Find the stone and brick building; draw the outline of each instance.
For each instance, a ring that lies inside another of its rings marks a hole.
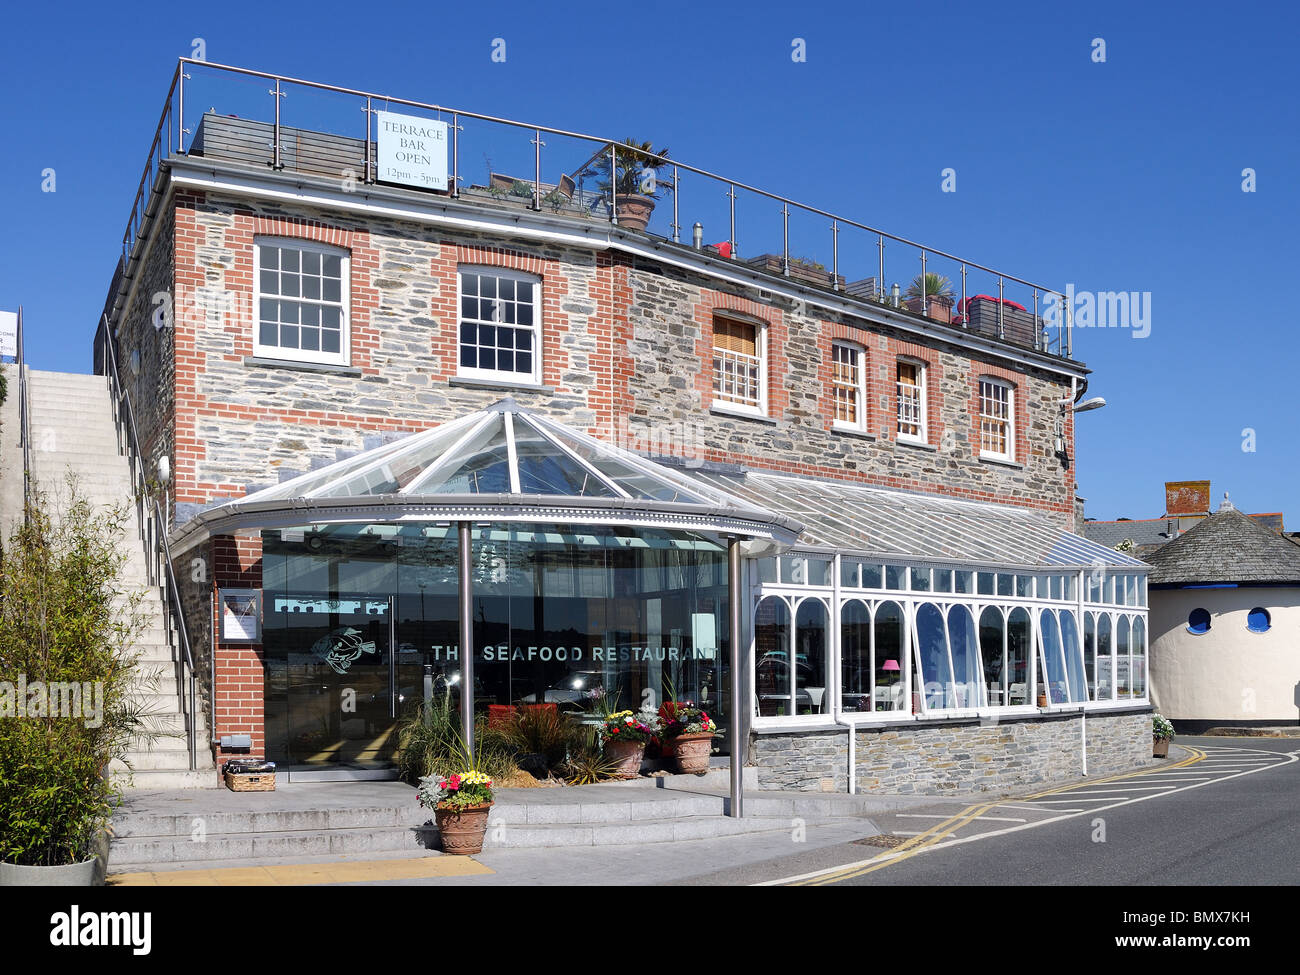
[[[188,61],[169,103],[97,338],[97,369],[114,368],[132,402],[146,468],[166,471],[169,536],[217,757],[267,755],[301,778],[388,775],[396,716],[415,698],[443,694],[466,714],[539,702],[581,714],[597,688],[642,705],[673,689],[715,707],[727,732],[719,752],[741,747],[767,784],[826,790],[854,787],[912,791],[1015,787],[1079,768],[1078,716],[1086,711],[1090,770],[1128,768],[1143,755],[1147,740],[1145,564],[1074,535],[1074,407],[1089,373],[1035,313],[1044,291],[1004,275],[997,282],[1025,290],[1010,331],[989,295],[981,322],[951,319],[952,300],[903,302],[884,290],[884,234],[877,267],[791,275],[741,258],[734,211],[726,247],[679,242],[706,173],[659,160],[657,208],[638,230],[629,200],[600,189],[599,163],[619,150],[597,139],[564,154],[558,132],[406,103],[453,142],[449,170],[433,189],[386,175],[381,137],[290,125],[276,113],[195,94],[198,75],[222,70]],[[459,164],[505,139],[522,142],[552,140],[527,180],[464,177]],[[1093,639],[1100,620],[1134,634],[1121,655]],[[377,99],[320,87],[340,100]]]

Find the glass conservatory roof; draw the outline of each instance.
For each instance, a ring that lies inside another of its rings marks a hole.
[[[534,414],[505,399],[482,411],[394,441],[201,512],[178,528],[175,542],[236,531],[307,524],[457,521],[556,523],[617,526],[652,525],[658,528],[727,534],[746,540],[747,553],[772,544],[787,546],[801,528],[795,520],[596,438],[545,416]]]
[[[508,398],[486,410],[408,437],[249,495],[246,502],[292,499],[355,498],[367,496],[516,495],[651,501],[714,507],[737,506],[737,500],[720,489],[596,439],[546,417],[521,410]]]
[[[965,501],[862,485],[754,472],[741,475],[692,472],[695,481],[787,515],[804,526],[797,545],[911,560],[931,560],[1013,566],[1147,566],[1142,562],[1063,529],[1050,514],[1005,505]]]

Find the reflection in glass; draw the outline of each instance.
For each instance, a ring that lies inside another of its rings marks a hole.
[[[844,603],[841,612],[841,658],[842,692],[841,708],[846,711],[873,711],[872,697],[871,621],[867,605],[855,599]]]
[[[1032,634],[1031,619],[1027,610],[1021,606],[1012,610],[1008,616],[1007,633],[1007,667],[1008,701],[1010,705],[1024,705],[1033,703],[1029,697],[1029,687],[1031,675],[1031,660]]]
[[[987,607],[981,614],[979,629],[980,648],[988,703],[993,706],[1002,706],[1008,703],[1006,674],[1005,629],[1003,614],[997,607]]]
[[[916,618],[916,635],[918,664],[926,708],[932,710],[956,706],[952,692],[953,677],[946,642],[944,617],[940,610],[932,604],[927,603],[918,608]]]
[[[794,714],[790,653],[791,646],[790,617],[789,607],[784,599],[775,596],[762,599],[755,611],[754,622],[757,700],[759,716],[782,716]]]
[[[1054,704],[1063,703],[1069,701],[1066,673],[1062,653],[1061,635],[1055,613],[1050,610],[1043,610],[1040,615],[1040,624],[1042,657],[1044,669],[1044,684],[1050,702]]]

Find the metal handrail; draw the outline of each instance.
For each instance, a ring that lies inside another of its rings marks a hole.
[[[268,93],[275,97],[273,165],[279,167],[281,121],[280,104],[287,84],[366,100],[366,144],[371,145],[369,115],[374,101],[451,115],[452,119],[455,186],[459,188],[459,121],[467,119],[526,130],[535,144],[534,209],[539,208],[542,135],[592,142],[599,146],[591,159],[609,150],[616,170],[619,140],[368,91],[181,56],[177,63],[123,238],[123,272],[128,270],[134,246],[144,224],[149,198],[157,190],[152,177],[166,160],[160,155],[165,145],[168,156],[186,154],[184,117],[186,68],[190,66],[267,81],[275,85]],[[883,266],[886,240],[920,251],[923,283],[927,258],[940,258],[960,264],[964,296],[967,272],[974,270],[998,277],[999,294],[1007,281],[1033,289],[1036,319],[1039,293],[1067,298],[1063,292],[837,214],[723,175],[639,149],[636,156],[674,167],[673,189],[682,170],[726,185],[731,213],[730,241],[735,255],[736,198],[740,190],[781,204],[786,228],[789,221],[789,208],[830,220],[835,264],[831,279],[833,288],[838,291],[839,233],[848,227],[874,236],[880,253],[881,274],[877,286],[881,300],[885,299]],[[1071,336],[1058,337],[1059,354],[1072,355]],[[788,231],[783,246],[783,267],[789,268]],[[618,225],[617,203],[612,204],[610,222]],[[1070,329],[1069,322],[1057,321],[1058,335]],[[674,191],[674,229],[677,224],[677,199]],[[367,183],[370,179],[369,150],[366,154]],[[110,314],[115,292],[110,290],[108,302]]]
[[[119,449],[127,456],[135,493],[141,540],[147,543],[149,579],[151,585],[161,585],[167,592],[167,612],[179,637],[182,654],[183,676],[188,682],[188,707],[186,711],[186,729],[189,747],[191,772],[197,768],[196,677],[191,645],[167,536],[166,525],[158,500],[149,492],[144,470],[144,459],[129,393],[121,382],[110,324],[106,314],[101,320],[100,330],[103,335],[105,372],[110,382],[110,397],[113,403],[115,425],[119,432]]]

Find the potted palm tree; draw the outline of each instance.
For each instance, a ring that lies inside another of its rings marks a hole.
[[[906,292],[905,306],[909,309],[946,324],[952,322],[952,309],[954,301],[952,285],[946,277],[929,271],[913,279]]]
[[[645,230],[661,192],[672,192],[673,186],[658,181],[657,169],[668,157],[668,148],[654,149],[651,141],[638,141],[628,137],[622,145],[606,144],[584,172],[594,172],[598,178],[598,188],[613,200],[619,225],[633,230]]]

